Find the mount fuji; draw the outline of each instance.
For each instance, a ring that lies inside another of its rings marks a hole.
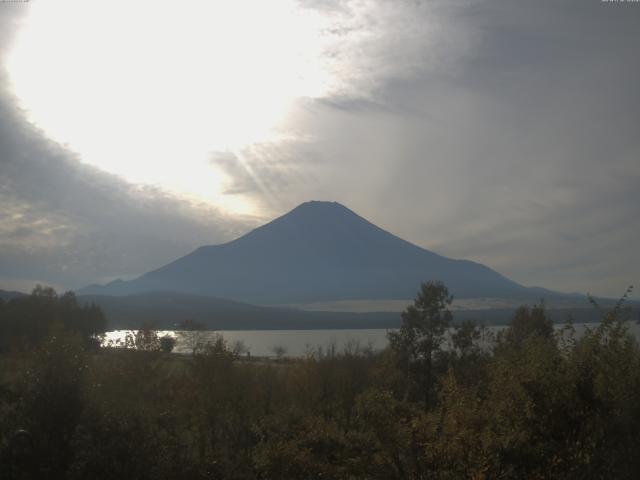
[[[548,290],[522,286],[488,267],[472,261],[447,258],[408,242],[376,226],[339,203],[333,202],[310,201],[300,205],[288,213],[228,243],[201,247],[183,257],[130,281],[117,280],[103,286],[94,285],[80,289],[79,294],[121,296],[156,291],[169,291],[266,305],[362,299],[412,299],[422,282],[429,280],[442,280],[456,298],[512,298],[538,300],[542,297],[563,295]]]

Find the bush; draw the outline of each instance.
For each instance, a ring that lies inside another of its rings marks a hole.
[[[160,336],[159,342],[160,350],[165,353],[170,353],[172,352],[174,348],[176,343],[176,339],[173,337],[169,335],[165,335],[161,337]]]

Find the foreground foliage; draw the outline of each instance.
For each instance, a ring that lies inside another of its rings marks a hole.
[[[390,348],[377,354],[352,342],[341,353],[331,348],[310,353],[307,359],[247,362],[219,336],[213,344],[193,349],[191,355],[173,355],[163,351],[157,338],[147,332],[133,343],[140,348],[88,350],[83,336],[58,323],[40,343],[26,351],[3,354],[0,372],[0,478],[131,479],[342,479],[637,478],[640,473],[640,349],[628,332],[622,305],[603,313],[602,323],[578,337],[570,324],[555,334],[542,306],[518,309],[511,326],[489,344],[478,327],[464,323],[448,336],[450,295],[440,282],[423,285],[414,305],[405,311],[403,328],[390,335]]]

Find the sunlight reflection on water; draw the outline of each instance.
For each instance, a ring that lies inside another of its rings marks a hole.
[[[245,330],[203,331],[204,339],[213,339],[216,333],[220,333],[231,346],[240,340],[253,356],[263,356],[268,357],[276,355],[274,351],[275,347],[283,347],[286,351],[285,355],[296,357],[303,356],[320,348],[326,351],[334,345],[337,352],[341,352],[347,344],[357,345],[361,348],[369,347],[375,351],[383,349],[388,343],[386,336],[387,329],[340,329],[336,330]],[[114,345],[124,342],[125,335],[131,330],[116,330],[107,332],[105,343],[111,341]],[[495,336],[504,326],[485,327],[481,344],[488,345]],[[578,337],[588,328],[597,327],[596,323],[574,325]],[[640,327],[637,323],[628,322],[629,330],[636,338],[640,338]],[[189,350],[182,344],[178,335],[178,342],[174,351],[178,353],[185,353]],[[170,330],[157,331],[158,336],[168,335],[176,337],[177,332]],[[555,329],[559,330],[563,328],[564,324],[556,324]]]

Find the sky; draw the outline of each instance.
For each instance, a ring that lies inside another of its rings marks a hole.
[[[129,2],[34,0],[22,3],[0,2],[0,288],[29,291],[38,281],[63,290],[135,276],[168,263],[199,246],[227,242],[309,200],[336,200],[384,229],[441,255],[478,261],[527,286],[616,297],[640,280],[640,54],[640,3],[590,1],[441,1],[329,0]]]

